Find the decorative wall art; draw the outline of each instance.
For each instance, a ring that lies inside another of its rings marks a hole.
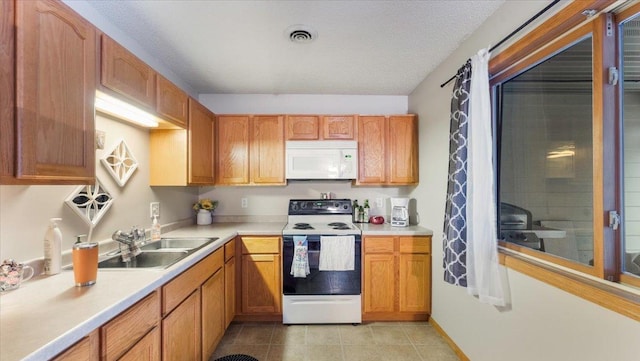
[[[88,225],[93,226],[97,225],[101,219],[113,203],[113,198],[109,191],[104,186],[98,178],[96,178],[96,184],[80,186],[65,200],[65,203],[79,215]]]
[[[120,139],[111,151],[101,159],[102,163],[121,188],[125,185],[132,174],[137,168],[139,164],[131,152],[124,139]]]

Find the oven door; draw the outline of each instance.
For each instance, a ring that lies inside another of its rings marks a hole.
[[[294,244],[292,235],[283,235],[283,295],[361,295],[361,239],[360,235],[354,235],[355,239],[355,250],[354,271],[319,271],[320,241],[320,235],[307,235],[309,268],[310,274],[303,278],[291,276],[291,270],[294,254]]]

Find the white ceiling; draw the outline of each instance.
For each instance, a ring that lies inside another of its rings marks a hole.
[[[505,0],[391,1],[284,1],[128,0],[103,0],[88,2],[111,22],[140,44],[147,52],[161,60],[167,67],[199,93],[298,94],[407,95],[502,4]],[[291,43],[284,30],[295,23],[312,27],[319,34],[315,42],[304,44]]]

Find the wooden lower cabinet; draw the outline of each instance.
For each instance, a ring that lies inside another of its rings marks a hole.
[[[388,236],[365,236],[363,240],[364,250],[363,299],[363,320],[369,321],[378,320],[426,320],[431,311],[431,236],[408,237]]]
[[[201,341],[201,315],[200,311],[201,297],[200,289],[197,289],[167,316],[162,320],[162,360],[187,361],[200,361],[202,356]]]
[[[364,298],[364,306],[365,312],[394,312],[395,294],[395,257],[393,254],[370,254],[365,256],[364,267],[364,285],[365,293],[368,297]]]
[[[203,360],[208,360],[215,350],[216,347],[224,334],[226,328],[225,319],[225,268],[220,268],[217,272],[206,281],[201,287],[202,298],[201,302],[202,344],[202,350]]]
[[[281,265],[280,246],[282,242],[281,237],[242,237],[241,241],[242,257],[241,272],[240,276],[241,280],[241,314],[246,315],[279,316],[281,312],[281,300],[282,296],[281,285]]]
[[[54,358],[53,361],[75,361],[98,360],[100,353],[100,345],[99,330],[97,329],[83,338],[75,344]]]
[[[126,353],[118,361],[161,361],[161,356],[160,348],[161,342],[161,338],[160,327],[156,327],[151,331]]]

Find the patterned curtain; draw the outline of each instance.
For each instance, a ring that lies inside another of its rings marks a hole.
[[[466,253],[467,248],[466,239],[467,225],[466,218],[467,172],[467,148],[469,97],[471,74],[471,62],[467,61],[458,71],[451,101],[449,157],[448,182],[444,226],[443,253],[444,280],[449,283],[465,287],[467,286]]]

